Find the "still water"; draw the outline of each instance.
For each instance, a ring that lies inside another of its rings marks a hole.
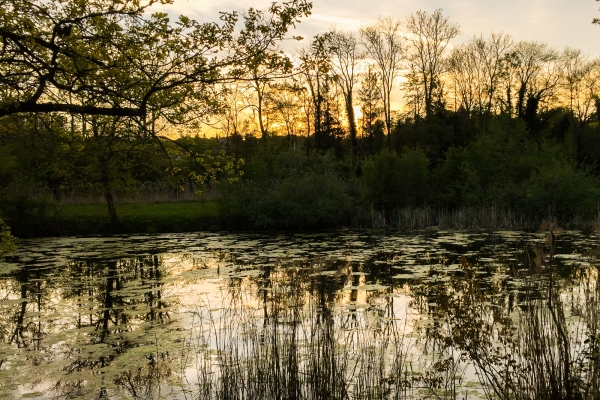
[[[183,234],[23,240],[15,254],[0,264],[0,398],[79,399],[333,399],[514,398],[600,398],[600,316],[597,254],[600,244],[596,235],[577,232],[519,232],[463,233],[444,231],[424,231],[415,233],[382,235],[352,232],[269,236],[258,234]]]

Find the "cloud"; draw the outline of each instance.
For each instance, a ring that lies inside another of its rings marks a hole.
[[[454,22],[460,24],[462,33],[454,42],[458,43],[481,33],[486,35],[493,31],[511,34],[517,40],[538,40],[560,49],[566,46],[582,49],[584,53],[594,56],[600,55],[600,45],[597,44],[600,37],[600,26],[591,25],[591,20],[596,16],[600,17],[598,3],[592,0],[449,0],[392,0],[384,1],[344,0],[313,0],[313,15],[303,21],[293,35],[304,35],[307,39],[318,33],[324,32],[333,26],[345,30],[357,29],[360,24],[372,22],[382,15],[391,15],[402,20],[417,10],[432,12],[439,7]],[[216,2],[212,0],[175,0],[175,4],[155,7],[174,16],[184,14],[202,21],[218,21],[219,11],[242,11],[250,7],[265,9],[271,4],[271,0],[228,0]]]

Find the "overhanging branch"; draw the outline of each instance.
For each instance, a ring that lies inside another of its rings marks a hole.
[[[145,108],[102,107],[71,104],[51,103],[19,103],[17,104],[11,104],[0,107],[0,116],[4,116],[19,113],[41,113],[64,112],[77,114],[98,115],[110,116],[131,117],[139,117],[144,115],[146,111]]]

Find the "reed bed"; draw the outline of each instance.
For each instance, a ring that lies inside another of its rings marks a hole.
[[[318,399],[411,399],[416,389],[409,371],[409,344],[400,321],[385,318],[375,310],[358,310],[350,311],[335,307],[333,301],[325,300],[322,292],[310,296],[291,287],[274,284],[263,289],[268,291],[266,303],[253,306],[242,296],[231,296],[226,307],[213,311],[207,306],[198,308],[193,314],[194,323],[184,349],[187,358],[193,358],[197,389],[187,392],[196,399]]]
[[[442,229],[455,229],[459,230],[472,229],[535,229],[540,224],[533,219],[515,213],[509,209],[500,208],[495,206],[488,207],[465,207],[453,210],[424,207],[407,207],[395,210],[389,213],[371,208],[368,213],[354,219],[353,224],[358,227],[369,227],[377,229],[393,228],[400,229],[422,229],[430,227],[436,227]],[[588,225],[589,221],[575,219],[572,224]]]
[[[178,375],[177,384],[162,392],[165,398],[244,400],[249,399],[337,400],[456,399],[478,398],[516,400],[600,400],[600,289],[597,266],[578,269],[569,283],[552,266],[553,240],[544,256],[524,266],[512,277],[515,289],[509,291],[484,285],[480,266],[461,260],[461,269],[452,274],[449,281],[430,280],[412,288],[413,303],[407,304],[406,315],[399,315],[393,304],[394,290],[375,290],[358,301],[357,290],[347,293],[348,286],[357,284],[351,268],[340,266],[336,272],[325,259],[274,266],[224,281],[218,308],[206,301],[189,310],[190,321],[182,331],[180,354],[157,351],[148,368],[121,379],[120,383],[133,398],[156,398],[163,378]],[[169,364],[179,365],[179,372],[169,370]],[[513,301],[508,301],[508,291],[514,295]]]
[[[254,303],[240,294],[231,295],[225,308],[213,309],[207,304],[193,311],[193,326],[182,350],[194,374],[187,374],[187,396],[196,399],[306,399],[310,400],[341,399],[457,399],[481,396],[490,399],[571,399],[596,400],[600,398],[600,351],[597,270],[591,269],[569,300],[552,279],[540,276],[529,278],[521,295],[525,299],[514,310],[494,311],[482,304],[472,308],[465,304],[467,293],[457,292],[457,306],[462,303],[473,314],[465,320],[452,320],[462,312],[449,307],[436,322],[420,333],[406,326],[407,318],[391,318],[384,305],[359,309],[335,306],[334,298],[323,294],[324,287],[307,287],[296,272],[287,276],[287,284],[273,281],[262,287],[265,302]],[[478,389],[465,384],[470,379],[480,379]]]

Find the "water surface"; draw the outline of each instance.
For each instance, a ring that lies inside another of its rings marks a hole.
[[[562,390],[595,390],[598,363],[591,355],[597,348],[594,319],[598,314],[596,290],[598,237],[577,232],[543,233],[504,232],[476,233],[425,231],[419,233],[382,235],[346,232],[340,233],[266,236],[259,234],[180,234],[22,240],[17,253],[0,265],[0,398],[163,398],[167,399],[250,398],[491,398],[502,384],[513,393],[542,383],[528,371],[536,368],[529,337],[548,338],[538,349],[555,357],[546,367],[586,364],[585,371],[567,372],[581,380]],[[520,380],[495,377],[496,371],[510,372]]]

